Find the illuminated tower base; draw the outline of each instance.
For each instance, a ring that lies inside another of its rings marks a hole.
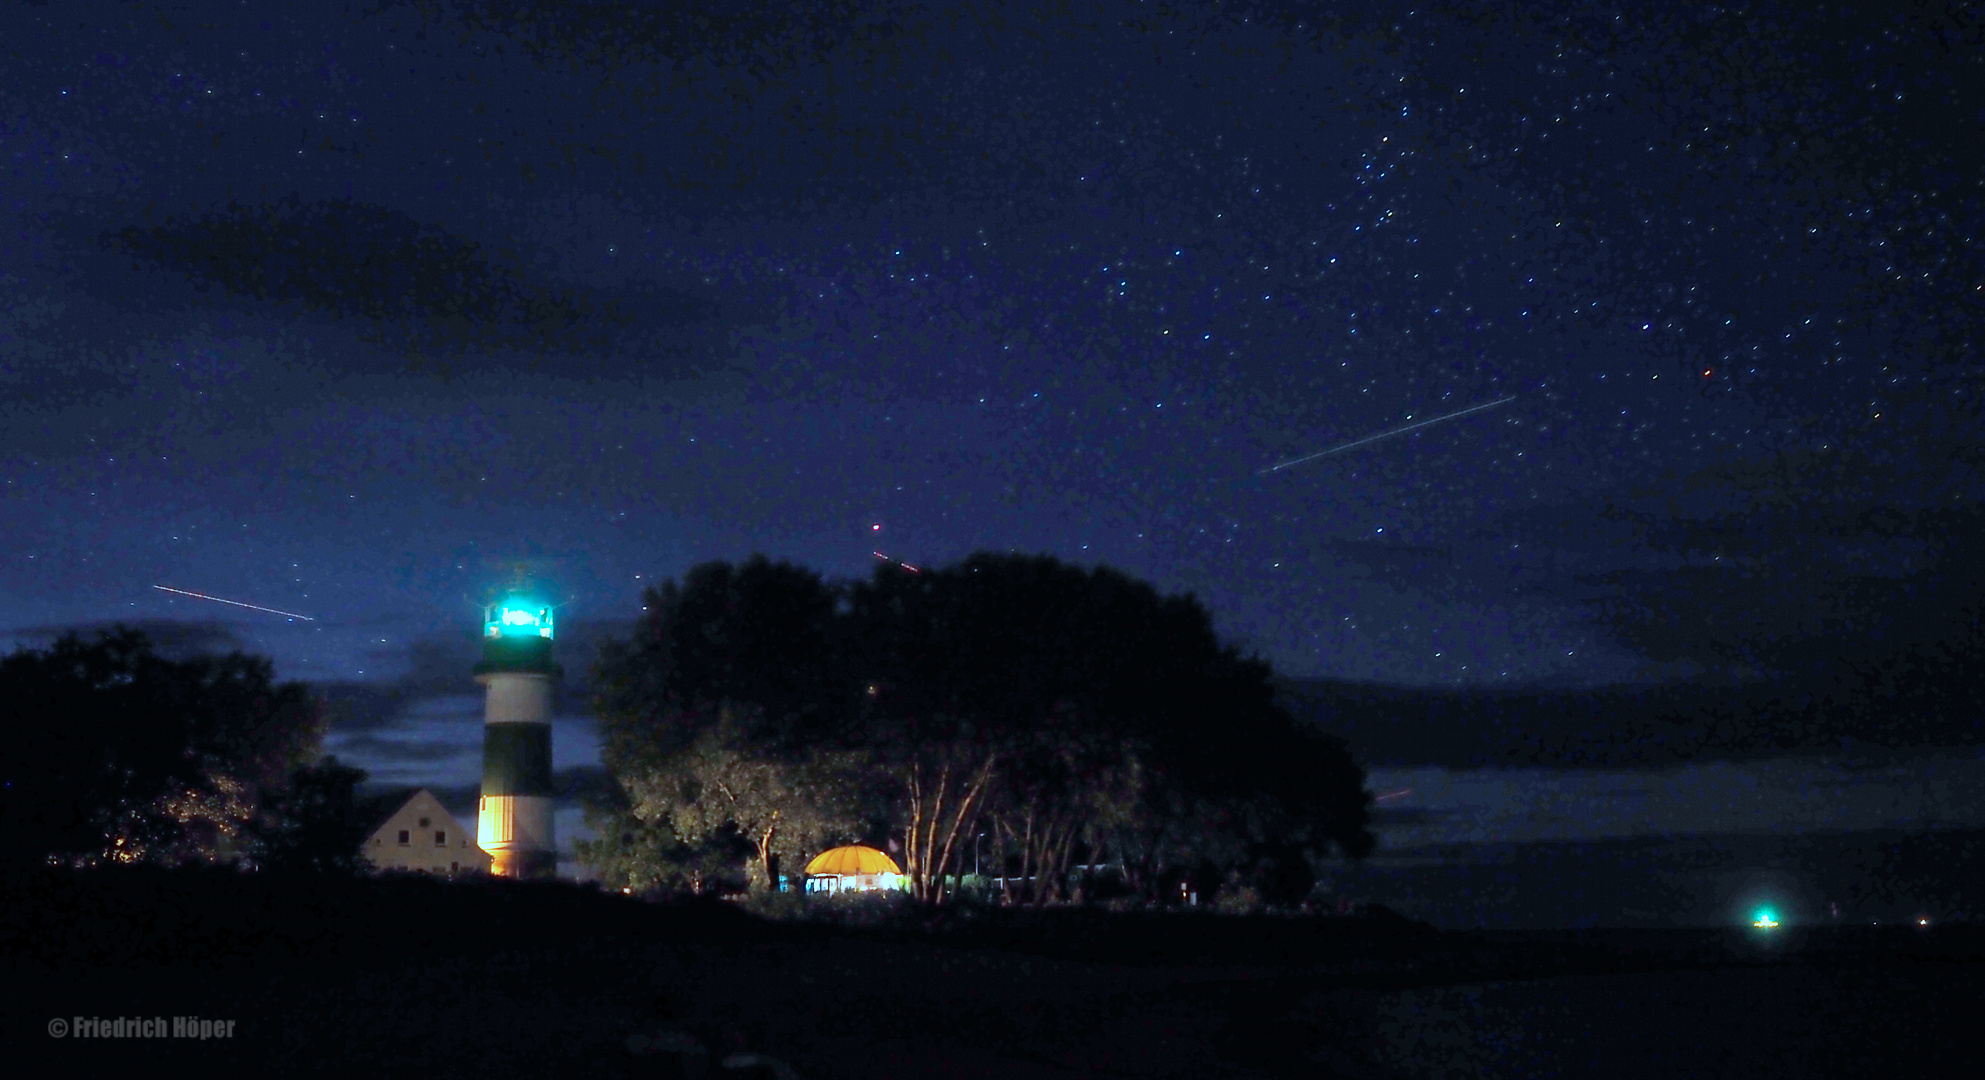
[[[561,672],[551,658],[551,611],[516,595],[491,609],[485,620],[482,662],[476,666],[476,681],[485,687],[483,779],[478,814],[478,845],[492,856],[492,874],[514,877],[550,877],[556,872],[556,842],[553,828],[550,712],[554,684]]]

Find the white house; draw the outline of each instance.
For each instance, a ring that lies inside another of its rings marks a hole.
[[[363,851],[377,871],[409,870],[448,875],[488,872],[492,857],[477,845],[474,831],[461,825],[427,788],[416,790],[387,817],[365,842]]]

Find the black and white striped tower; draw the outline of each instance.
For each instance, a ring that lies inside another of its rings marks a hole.
[[[481,662],[475,666],[475,680],[486,688],[483,774],[478,817],[478,845],[492,856],[492,874],[514,877],[551,877],[556,871],[556,849],[552,813],[552,751],[550,717],[553,689],[562,671],[552,659],[553,621],[551,606],[525,592],[515,590],[485,609]]]

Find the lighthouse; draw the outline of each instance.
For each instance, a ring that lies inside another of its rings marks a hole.
[[[520,589],[485,607],[482,638],[482,659],[474,668],[476,681],[485,688],[483,773],[478,813],[478,845],[492,856],[491,873],[520,878],[553,876],[557,865],[552,813],[550,713],[553,689],[562,671],[552,659],[553,617],[551,605]]]

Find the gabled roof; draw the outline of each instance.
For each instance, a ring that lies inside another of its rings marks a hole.
[[[356,817],[368,823],[367,836],[375,834],[405,806],[420,789],[393,788],[355,799]]]
[[[461,823],[428,788],[420,788],[410,791],[382,793],[367,801],[367,809],[384,810],[371,818],[373,824],[367,835],[368,839],[376,835],[394,818],[416,801],[429,801],[451,827],[461,831],[473,839],[475,834]]]

